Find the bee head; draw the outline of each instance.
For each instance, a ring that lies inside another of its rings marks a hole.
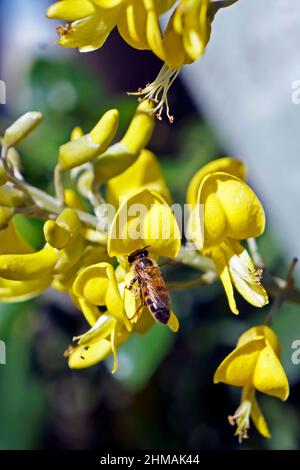
[[[138,259],[140,259],[148,257],[149,254],[147,249],[148,247],[148,246],[141,249],[139,249],[132,253],[128,256],[128,260],[129,264],[130,264],[137,260]]]

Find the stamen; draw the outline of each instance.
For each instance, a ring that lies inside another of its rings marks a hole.
[[[234,426],[238,426],[234,435],[238,437],[239,443],[242,443],[243,439],[248,439],[248,431],[250,427],[250,415],[252,403],[248,400],[244,400],[233,416],[228,416],[228,420],[230,425]]]
[[[68,23],[64,26],[60,25],[56,27],[57,34],[61,37],[65,36],[72,32],[72,27],[71,23]]]
[[[137,92],[128,92],[128,95],[143,95],[138,98],[139,103],[140,101],[147,100],[157,105],[150,111],[151,115],[154,114],[158,120],[162,120],[162,114],[165,108],[166,114],[170,123],[174,123],[174,116],[171,115],[167,95],[170,88],[177,77],[179,73],[179,70],[171,69],[165,64],[161,69],[157,77],[154,82],[145,86],[145,88],[139,88]]]

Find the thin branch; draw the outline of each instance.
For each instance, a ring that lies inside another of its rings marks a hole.
[[[217,278],[217,273],[214,271],[209,271],[204,274],[198,278],[186,281],[172,281],[167,283],[167,288],[171,290],[174,289],[178,290],[191,288],[199,286],[208,285],[213,283]]]

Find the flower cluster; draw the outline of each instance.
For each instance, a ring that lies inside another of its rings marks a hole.
[[[211,0],[77,0],[59,0],[50,6],[47,13],[49,18],[61,20],[68,22],[65,26],[58,26],[57,31],[60,37],[58,43],[64,47],[78,48],[82,52],[89,52],[101,47],[115,26],[124,40],[135,49],[146,50],[152,50],[154,54],[165,63],[154,82],[141,89],[137,93],[155,102],[155,106],[152,111],[160,120],[164,105],[166,105],[167,116],[172,123],[174,117],[170,115],[167,94],[169,89],[184,64],[189,64],[197,60],[204,52],[210,38],[212,22],[217,11],[236,2],[238,0],[229,0],[215,2]],[[159,17],[165,12],[169,12],[170,17],[165,32],[161,28]]]
[[[113,143],[118,127],[118,110],[108,110],[86,135],[79,127],[73,130],[69,141],[60,147],[54,175],[55,196],[48,194],[25,181],[21,172],[20,159],[16,146],[42,121],[42,114],[35,112],[27,113],[10,126],[3,134],[0,170],[0,302],[22,301],[36,296],[49,287],[69,295],[75,305],[82,313],[88,325],[87,333],[74,338],[74,343],[65,352],[70,368],[82,368],[94,365],[110,355],[114,357],[113,372],[118,369],[118,349],[133,334],[144,334],[159,320],[176,333],[180,324],[172,308],[167,288],[159,268],[160,257],[188,264],[191,258],[200,260],[196,267],[204,272],[208,270],[219,276],[228,298],[229,306],[233,313],[238,313],[233,291],[233,286],[252,306],[263,307],[269,300],[261,281],[262,270],[256,267],[243,242],[262,235],[265,225],[264,210],[257,196],[245,181],[246,169],[241,161],[228,157],[220,158],[205,165],[193,177],[187,189],[187,204],[190,209],[185,238],[180,230],[172,208],[172,197],[155,155],[146,148],[154,126],[154,119],[149,112],[152,104],[146,101],[139,104],[128,128],[121,140]],[[288,382],[279,360],[279,344],[275,334],[268,326],[258,326],[242,335],[234,352],[225,359],[216,372],[214,380],[243,388],[242,404],[230,421],[237,422],[239,439],[246,438],[250,415],[258,429],[267,438],[269,431],[255,399],[255,390],[284,399],[288,397]],[[37,252],[25,241],[15,227],[14,218],[16,214],[43,219],[44,246]],[[95,213],[87,212],[83,197],[87,198]],[[66,188],[66,172],[73,187]],[[190,240],[187,244],[182,242],[183,238]]]
[[[37,296],[49,288],[69,296],[86,323],[86,332],[75,338],[64,354],[71,369],[80,369],[95,365],[109,356],[113,358],[112,373],[118,369],[118,349],[135,334],[143,336],[156,322],[176,333],[179,329],[179,321],[172,308],[169,287],[185,288],[210,283],[219,278],[228,300],[228,308],[235,316],[239,313],[234,289],[251,305],[261,308],[268,304],[268,295],[264,286],[263,267],[255,241],[265,230],[265,213],[259,198],[246,182],[246,167],[241,161],[228,157],[219,158],[203,166],[192,178],[187,189],[185,210],[181,211],[180,218],[156,156],[147,149],[154,127],[154,115],[160,120],[164,107],[171,123],[167,93],[184,64],[190,64],[202,56],[210,39],[213,20],[218,11],[237,2],[232,0],[60,0],[50,5],[47,16],[67,23],[57,27],[60,45],[86,52],[100,49],[115,26],[126,42],[135,49],[150,50],[164,63],[154,82],[132,94],[140,95],[139,104],[125,134],[115,143],[119,122],[119,112],[115,109],[109,109],[87,133],[77,126],[72,132],[69,141],[60,146],[53,179],[54,195],[33,186],[24,179],[20,156],[16,147],[43,121],[40,112],[28,112],[10,126],[1,138],[0,177],[0,303],[21,302]],[[214,382],[242,388],[241,404],[233,415],[228,417],[229,423],[237,426],[235,434],[240,442],[249,436],[250,418],[261,435],[269,439],[270,431],[256,399],[257,392],[286,400],[289,394],[289,383],[280,360],[280,341],[270,326],[274,311],[270,310],[266,323],[251,328],[241,335],[234,350],[220,364],[214,375]],[[36,251],[18,230],[15,217],[20,215],[42,219],[44,245]],[[166,264],[180,263],[201,271],[201,278],[191,281],[168,282],[161,271],[162,259]],[[168,14],[167,27],[163,29],[159,19],[164,14]],[[280,290],[278,305],[283,302],[285,291]],[[290,287],[288,279],[283,288]],[[187,221],[182,215],[188,214]]]

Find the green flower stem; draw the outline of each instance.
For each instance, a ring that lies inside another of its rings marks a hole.
[[[207,271],[215,271],[215,266],[213,262],[210,258],[203,256],[195,250],[191,250],[183,246],[182,246],[177,257],[175,261],[196,269],[206,272]]]
[[[208,271],[198,278],[186,281],[180,281],[168,282],[167,284],[167,288],[171,290],[174,289],[178,290],[179,289],[186,289],[204,285],[208,285],[212,283],[217,279],[217,275],[215,271]]]

